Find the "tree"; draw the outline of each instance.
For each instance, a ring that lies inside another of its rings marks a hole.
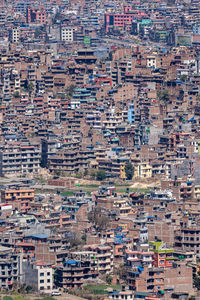
[[[91,170],[90,173],[90,175],[91,179],[95,179],[96,177],[96,171],[95,170]]]
[[[94,228],[98,231],[100,231],[105,230],[109,222],[109,218],[102,213],[100,208],[95,208],[90,212],[88,214],[88,218],[89,222],[91,222],[94,226]]]
[[[102,181],[106,179],[106,175],[105,170],[98,170],[96,174],[96,179],[100,181]]]
[[[125,265],[121,264],[120,266],[114,269],[114,274],[115,274],[120,278],[118,279],[125,280],[126,282],[127,278],[127,273],[128,275],[127,271],[127,267]]]
[[[31,82],[29,82],[27,87],[28,93],[29,91],[29,95],[30,97],[34,89],[34,84]]]
[[[112,276],[109,274],[107,274],[106,277],[106,281],[109,286],[112,282]]]
[[[73,94],[76,87],[74,84],[71,84],[66,90],[67,97],[70,98],[71,98]]]
[[[19,91],[15,91],[13,95],[15,98],[19,98],[20,96],[20,95]]]
[[[134,174],[134,168],[132,164],[130,163],[132,162],[128,162],[127,164],[126,162],[125,169],[126,179],[129,180],[131,180]]]
[[[200,279],[199,274],[195,276],[194,281],[194,285],[199,291],[200,289]]]
[[[165,103],[163,104],[167,104],[169,102],[169,98],[170,98],[168,90],[164,89],[165,90],[158,91],[157,95],[159,99],[159,101]]]
[[[184,74],[180,76],[180,80],[183,82],[187,81],[187,75]]]
[[[40,34],[42,33],[42,29],[44,28],[40,27],[38,28],[36,28],[34,35],[36,39],[39,38]]]
[[[31,293],[32,291],[32,286],[28,286],[30,285],[26,286],[26,288],[25,289],[27,294]]]

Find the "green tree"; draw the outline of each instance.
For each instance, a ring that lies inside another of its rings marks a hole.
[[[26,286],[26,288],[25,289],[27,294],[31,293],[32,291],[32,286],[28,286],[30,285]]]
[[[74,84],[71,84],[66,90],[66,94],[68,98],[71,98],[73,94],[76,87]]]
[[[19,98],[20,96],[20,95],[19,91],[15,91],[13,95],[15,98]]]
[[[120,278],[118,279],[125,280],[126,282],[127,278],[127,273],[128,275],[127,271],[127,267],[123,264],[118,265],[120,266],[114,268],[114,274],[118,276]]]
[[[183,82],[187,81],[187,75],[184,74],[180,76],[180,80]]]
[[[106,275],[106,281],[108,285],[109,283],[109,286],[112,282],[112,276],[109,274]]]
[[[96,171],[95,170],[91,170],[90,173],[90,175],[91,179],[95,179],[96,177]]]
[[[98,231],[100,231],[105,230],[109,222],[109,218],[102,213],[100,208],[95,208],[90,212],[88,214],[88,218],[89,222],[91,222],[94,226],[94,228]]]
[[[125,168],[126,179],[129,180],[131,180],[134,174],[134,168],[131,162],[127,162],[129,163],[126,163]]]
[[[98,170],[96,174],[96,178],[97,180],[102,181],[106,179],[106,174],[105,170]]]
[[[194,285],[199,291],[200,289],[200,280],[199,273],[196,277],[195,275],[194,281]]]
[[[34,85],[33,82],[29,82],[27,87],[28,93],[29,91],[29,95],[30,97],[34,89]]]
[[[163,90],[158,91],[157,95],[159,99],[159,101],[165,103],[163,104],[167,104],[168,103],[170,98],[168,90],[165,89]]]
[[[36,39],[39,38],[40,34],[42,33],[42,29],[44,28],[40,27],[38,28],[36,28],[34,35]]]

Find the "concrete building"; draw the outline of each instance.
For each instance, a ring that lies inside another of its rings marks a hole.
[[[62,26],[61,29],[60,33],[60,37],[61,41],[72,42],[74,39],[74,30],[76,30],[72,27],[68,27]]]
[[[9,30],[9,41],[15,43],[19,42],[20,36],[20,29],[18,28],[13,28]]]
[[[24,187],[15,187],[8,189],[4,189],[0,190],[1,194],[1,201],[2,203],[11,204],[13,208],[14,209],[18,210],[20,212],[27,212],[30,208],[30,203],[34,201],[34,191],[35,190]]]
[[[40,262],[30,263],[29,261],[23,263],[24,275],[24,283],[27,285],[31,286],[36,291],[42,293],[51,293],[53,288],[53,282],[52,267],[49,266],[44,264],[44,262]]]
[[[0,246],[0,288],[8,290],[8,289],[12,289],[14,283],[21,283],[22,281],[23,270],[22,269],[22,254],[13,252],[11,248]]]
[[[12,174],[10,175],[17,174],[23,174],[38,173],[40,165],[40,155],[41,157],[40,151],[37,147],[30,145],[22,145],[20,146],[5,146],[3,150],[0,151],[0,175],[2,176]]]

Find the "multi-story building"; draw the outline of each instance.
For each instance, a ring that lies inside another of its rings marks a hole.
[[[105,245],[86,245],[88,246],[84,246],[84,249],[88,251],[92,251],[95,255],[95,257],[97,261],[97,268],[98,272],[103,274],[107,273],[111,273],[113,270],[113,252],[112,247]]]
[[[124,29],[126,27],[124,26],[129,26],[131,29],[133,18],[134,20],[135,15],[130,13],[128,14],[114,14],[106,13],[105,16],[105,27],[106,31],[109,31],[110,28],[116,27]]]
[[[22,254],[13,252],[12,248],[8,248],[6,247],[0,246],[0,288],[8,290],[8,289],[12,289],[14,283],[22,283],[22,277],[23,273],[22,266]]]
[[[38,173],[40,165],[40,158],[41,156],[39,148],[36,147],[31,145],[23,145],[19,146],[5,146],[3,150],[1,150],[0,155],[0,175],[2,176],[12,174],[10,175],[17,174],[24,174]]]
[[[199,227],[195,225],[196,226],[186,226],[175,232],[175,246],[178,250],[179,249],[186,251],[192,251],[197,254],[199,254],[200,252],[200,229]]]
[[[62,26],[60,32],[60,37],[61,41],[63,41],[72,42],[74,39],[74,32],[75,28],[71,27],[68,27]]]
[[[33,7],[28,7],[27,10],[26,15],[26,19],[27,23],[37,22],[41,24],[42,25],[46,24],[46,10],[43,8],[37,9],[31,8]]]
[[[10,42],[16,43],[19,42],[20,36],[20,32],[19,28],[13,28],[9,30],[9,38]]]
[[[153,258],[153,266],[156,267],[163,267],[168,268],[173,266],[174,259],[173,252],[174,254],[174,250],[172,249],[167,249],[164,244],[163,242],[150,242],[150,247],[154,253]]]
[[[36,291],[42,293],[51,293],[53,288],[53,282],[52,267],[44,264],[44,262],[36,262],[32,263],[28,262],[23,262],[24,278],[24,282],[25,284],[30,286]]]
[[[63,266],[56,268],[54,276],[56,286],[64,288],[80,288],[83,284],[86,279],[90,280],[94,279],[98,277],[97,265],[97,261],[94,253],[85,251],[87,252],[83,252],[79,255],[78,256],[82,258],[80,260],[76,260],[74,259],[63,262]]]
[[[3,189],[0,191],[1,193],[1,202],[3,203],[12,204],[12,207],[20,212],[27,212],[30,208],[30,202],[31,204],[34,200],[34,190],[29,188],[24,187],[12,187],[8,189]]]

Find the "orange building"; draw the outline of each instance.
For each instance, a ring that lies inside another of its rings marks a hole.
[[[16,209],[21,212],[27,212],[30,208],[30,203],[34,201],[34,189],[30,189],[25,187],[18,187],[20,188],[15,188],[3,190],[1,190],[1,202],[3,203],[7,203],[12,204],[14,210],[15,209]]]

